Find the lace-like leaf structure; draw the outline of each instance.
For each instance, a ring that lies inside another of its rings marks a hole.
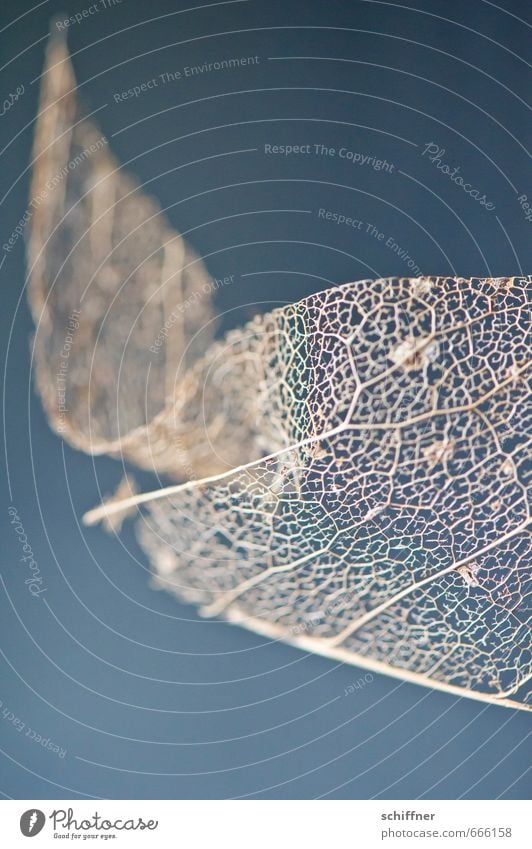
[[[264,634],[331,657],[449,691],[517,707],[529,704],[531,648],[530,635],[529,435],[530,409],[527,376],[530,278],[493,279],[366,280],[325,291],[250,324],[213,349],[203,365],[206,383],[220,379],[229,390],[234,380],[255,413],[254,431],[270,436],[271,454],[218,476],[144,496],[149,512],[139,520],[139,537],[152,562],[158,584],[211,615],[219,615]],[[245,348],[251,361],[261,355],[261,382],[242,383],[242,368],[231,368],[235,348],[241,365]]]
[[[92,454],[106,453],[186,483],[139,495],[125,479],[114,497],[86,516],[88,523],[103,518],[111,531],[139,505],[147,505],[138,519],[139,537],[153,565],[155,583],[202,610],[326,656],[455,693],[508,706],[530,708],[529,682],[531,677],[528,440],[531,431],[528,377],[531,278],[464,279],[436,278],[365,280],[331,289],[259,318],[213,343],[210,277],[181,235],[171,228],[157,205],[118,164],[93,120],[81,111],[65,40],[56,34],[49,44],[35,138],[29,249],[29,297],[36,325],[34,344],[36,382],[52,426],[74,446]]]

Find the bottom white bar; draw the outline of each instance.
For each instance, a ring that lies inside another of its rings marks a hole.
[[[510,849],[528,849],[532,844],[526,814],[528,803],[517,801],[178,801],[137,800],[89,801],[11,800],[0,802],[0,831],[4,847],[28,846],[28,838],[36,837],[35,847],[81,844],[86,845],[136,846],[209,847],[228,846],[245,849],[281,849],[296,845],[309,849],[329,849],[333,847],[428,847],[453,849],[457,847],[502,847]]]

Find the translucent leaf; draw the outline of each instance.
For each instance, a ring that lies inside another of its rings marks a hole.
[[[148,514],[139,520],[139,537],[153,564],[158,584],[202,608],[204,615],[220,615],[272,637],[286,640],[322,654],[456,692],[515,704],[525,699],[530,675],[530,542],[526,484],[530,484],[526,434],[531,431],[525,370],[528,317],[525,280],[426,279],[422,281],[391,280],[355,283],[321,293],[243,329],[242,340],[271,353],[262,384],[248,388],[250,410],[262,399],[258,420],[284,436],[285,450],[212,479],[159,491],[132,501],[147,504]],[[223,360],[226,386],[230,382],[231,344]]]
[[[36,342],[38,381],[49,414],[57,429],[50,358],[60,352],[66,318],[86,287],[68,375],[68,439],[90,452],[124,453],[138,465],[169,471],[186,483],[105,503],[85,517],[89,524],[145,504],[138,521],[139,538],[153,565],[156,583],[202,610],[321,654],[462,695],[515,707],[530,707],[529,684],[531,678],[529,488],[530,395],[527,380],[530,316],[530,278],[428,278],[363,281],[336,287],[259,318],[211,345],[203,356],[187,343],[203,320],[200,313],[172,330],[153,388],[150,340],[167,307],[198,285],[178,262],[176,275],[163,245],[168,238],[188,257],[183,240],[160,223],[114,266],[115,249],[135,228],[125,213],[118,224],[107,197],[99,202],[100,215],[112,215],[105,256],[90,237],[99,221],[91,213],[101,186],[93,181],[96,158],[91,158],[88,183],[81,180],[85,163],[69,174],[70,202],[46,199],[41,220],[35,219],[31,245],[33,306],[39,325]],[[68,66],[65,59],[49,73],[43,101],[56,114],[57,67]],[[120,198],[132,181],[114,169],[112,183]],[[136,191],[140,227],[154,205]],[[46,110],[39,119],[37,151],[45,149]],[[70,263],[71,249],[78,239],[85,246],[74,266]],[[63,166],[73,141],[54,160],[47,170]],[[48,156],[35,169],[34,185],[39,189]],[[125,291],[123,308],[114,312],[114,299]],[[144,261],[153,244],[159,262]],[[107,149],[97,156],[111,162]]]
[[[183,476],[183,465],[178,446],[186,452],[188,435],[175,427],[173,403],[178,375],[186,373],[197,356],[210,343],[214,330],[209,299],[212,283],[200,260],[167,222],[155,201],[141,191],[136,181],[119,168],[102,133],[93,121],[85,117],[77,102],[75,81],[63,36],[56,34],[49,43],[33,152],[30,233],[28,250],[30,303],[37,328],[34,345],[37,384],[52,426],[75,446],[90,453],[121,454],[140,466]],[[202,472],[201,457],[193,470]]]

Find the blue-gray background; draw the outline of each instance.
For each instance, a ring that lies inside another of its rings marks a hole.
[[[328,285],[364,277],[412,274],[408,256],[424,274],[505,275],[526,272],[530,228],[517,197],[532,190],[526,144],[530,137],[528,58],[530,10],[525,2],[324,2],[254,0],[208,5],[182,0],[121,1],[69,27],[69,42],[83,99],[97,115],[115,153],[158,198],[174,225],[185,232],[216,278],[234,274],[235,282],[218,293],[224,328],[241,322],[260,307],[296,299]],[[79,525],[80,515],[120,481],[120,465],[74,452],[50,432],[32,387],[23,243],[11,251],[0,255],[6,370],[4,413],[8,482],[2,494],[0,793],[13,798],[209,798],[248,796],[258,798],[521,798],[527,795],[529,716],[378,677],[346,696],[344,691],[364,672],[276,644],[220,622],[201,621],[193,609],[150,587],[148,565],[127,524],[121,539]],[[2,10],[2,100],[22,84],[25,92],[0,118],[2,219],[0,243],[5,242],[28,206],[30,152],[46,36],[52,14],[72,15],[94,4],[5,1]],[[258,55],[260,63],[169,82],[121,103],[113,95],[165,73],[206,62]],[[394,163],[392,173],[332,157],[309,155],[287,158],[263,153],[267,143],[341,146]],[[27,591],[20,547],[6,511],[14,503],[43,576],[47,592],[35,600]],[[446,150],[441,156],[496,207],[489,211],[455,184],[421,153],[429,141]],[[319,219],[321,206],[364,221],[361,231]],[[29,728],[67,751],[63,758],[31,739]],[[380,241],[366,232],[370,222],[386,237]],[[390,236],[401,247],[402,257],[384,244]]]

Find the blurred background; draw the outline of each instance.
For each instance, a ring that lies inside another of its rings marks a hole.
[[[28,3],[4,0],[1,13],[0,172],[2,247],[27,210],[32,140],[47,32],[55,15],[66,30],[82,99],[94,111],[115,155],[158,199],[173,225],[183,232],[216,278],[234,278],[216,292],[222,332],[273,306],[291,302],[330,285],[365,278],[427,274],[470,276],[518,275],[530,270],[531,184],[529,158],[530,6],[520,0],[392,3],[379,0],[182,2],[115,0]],[[0,251],[4,372],[3,521],[1,566],[0,791],[5,797],[31,798],[526,798],[529,716],[379,677],[352,688],[364,672],[264,639],[224,623],[200,619],[194,609],[151,587],[148,564],[127,522],[120,538],[80,526],[81,514],[117,485],[123,473],[119,463],[76,453],[50,431],[32,385],[30,351],[32,324],[26,303],[24,239]],[[42,578],[40,595],[29,593],[20,543],[8,509],[15,508]]]

